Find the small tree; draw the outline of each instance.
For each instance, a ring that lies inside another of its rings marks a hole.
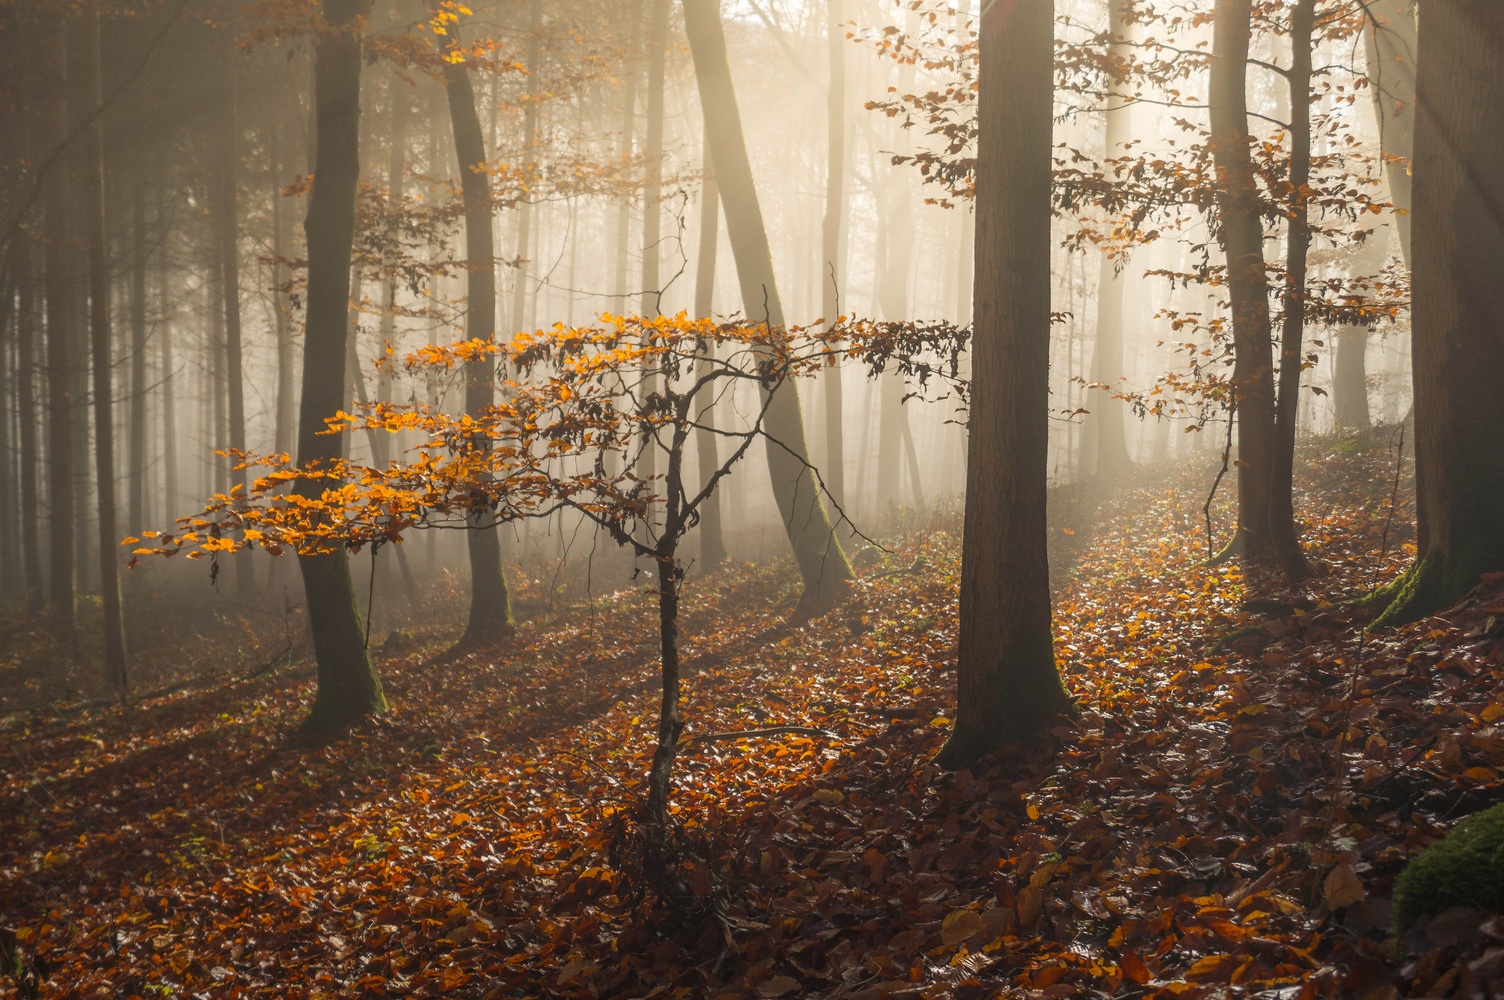
[[[246,493],[217,496],[177,534],[146,533],[151,542],[135,555],[186,552],[191,559],[258,545],[277,555],[290,549],[305,557],[400,542],[408,530],[496,525],[571,509],[656,566],[661,682],[660,714],[646,797],[638,819],[647,880],[668,902],[687,904],[693,895],[670,861],[673,838],[669,816],[673,763],[685,723],[680,712],[679,602],[685,571],[679,549],[707,503],[756,441],[790,454],[795,450],[770,430],[768,416],[778,390],[794,378],[812,377],[840,359],[863,361],[876,374],[890,367],[923,390],[934,381],[966,395],[958,361],[970,334],[950,325],[846,323],[816,330],[687,318],[683,315],[650,319],[605,317],[598,327],[564,327],[518,335],[505,345],[489,339],[423,348],[406,359],[409,368],[459,371],[498,364],[510,373],[508,397],[480,412],[453,416],[421,404],[373,404],[357,414],[340,412],[328,421],[330,432],[362,427],[386,431],[417,430],[425,439],[408,460],[376,468],[341,460],[313,469],[293,465],[283,456],[238,458],[263,470]],[[760,408],[741,427],[714,424],[707,403],[751,382],[760,390]],[[686,460],[692,439],[707,432],[728,442],[715,466],[691,470]],[[646,456],[655,448],[666,464],[660,477],[645,476]],[[823,489],[819,471],[804,462],[806,473]]]

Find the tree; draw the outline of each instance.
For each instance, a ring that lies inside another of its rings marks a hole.
[[[1310,220],[1310,188],[1312,139],[1311,112],[1312,49],[1316,15],[1315,0],[1298,0],[1290,10],[1291,67],[1284,72],[1289,86],[1291,115],[1286,274],[1281,323],[1281,344],[1269,515],[1277,555],[1286,576],[1293,581],[1305,577],[1308,568],[1296,535],[1293,504],[1295,447],[1302,375],[1306,369],[1303,351],[1309,254],[1313,236]]]
[[[1115,386],[1123,374],[1124,297],[1126,282],[1120,272],[1121,262],[1104,252],[1099,265],[1096,332],[1091,363],[1091,381],[1098,385]],[[1096,405],[1083,428],[1082,475],[1106,484],[1126,470],[1131,463],[1125,436],[1124,406],[1109,396]],[[1126,80],[1113,79],[1114,86],[1104,105],[1106,158],[1124,155],[1130,138],[1131,109],[1121,92]],[[1131,0],[1108,0],[1109,63],[1115,67],[1127,66],[1131,27],[1128,18]]]
[[[1504,128],[1504,7],[1489,0],[1429,0],[1421,9],[1416,90],[1418,109],[1415,133],[1412,316],[1416,472],[1419,533],[1417,560],[1401,578],[1375,596],[1384,609],[1378,622],[1390,624],[1411,620],[1451,604],[1476,585],[1483,573],[1504,570],[1504,316],[1497,301],[1504,275]]]
[[[1273,521],[1271,504],[1275,450],[1275,398],[1271,328],[1261,206],[1247,123],[1246,76],[1253,15],[1252,0],[1217,0],[1214,16],[1214,34],[1209,96],[1212,153],[1217,175],[1216,190],[1220,242],[1226,256],[1226,279],[1231,305],[1235,362],[1231,390],[1231,405],[1238,429],[1238,524],[1236,534],[1216,558],[1242,554],[1256,559],[1274,556],[1278,535],[1285,535]],[[1290,537],[1293,541],[1293,525],[1286,525]]]
[[[106,248],[103,117],[100,75],[100,29],[97,9],[89,9],[78,24],[81,35],[81,67],[86,75],[83,84],[89,107],[89,123],[85,132],[85,178],[89,278],[91,367],[93,376],[94,443],[100,572],[100,587],[103,616],[106,681],[123,695],[127,680],[125,643],[118,572],[118,541],[115,491],[113,361],[111,347],[110,282]]]
[[[684,0],[684,15],[706,127],[729,238],[736,265],[746,318],[775,327],[784,326],[783,310],[773,272],[771,254],[740,121],[717,0]],[[834,602],[845,592],[854,575],[837,538],[809,463],[799,398],[792,386],[774,390],[767,404],[767,457],[774,495],[804,583],[803,608],[814,609]]]
[[[975,311],[958,654],[958,697],[953,732],[936,759],[943,766],[961,769],[1006,743],[1037,732],[1070,706],[1054,656],[1046,540],[1050,304],[1053,0],[993,4],[981,17],[977,134]]]
[[[46,441],[49,531],[49,609],[55,629],[64,637],[72,635],[74,619],[74,549],[73,370],[72,342],[74,317],[70,246],[68,242],[70,175],[64,149],[69,118],[67,96],[68,32],[66,19],[58,17],[44,29],[38,50],[42,76],[41,147],[52,153],[52,166],[44,180],[44,214],[46,333],[47,429]]]
[[[707,143],[702,155],[703,173],[696,267],[695,319],[707,319],[712,314],[719,233],[719,195],[712,161]],[[723,564],[727,557],[723,534],[721,496],[714,490],[701,505],[699,532],[701,572],[711,572]],[[711,396],[703,404],[697,418],[701,425],[696,430],[697,462],[703,478],[720,466],[715,420],[715,400]],[[715,363],[713,342],[707,342],[696,372],[701,378],[710,373]]]
[[[1368,0],[1362,11],[1368,83],[1373,99],[1375,116],[1379,126],[1385,173],[1393,206],[1401,254],[1408,265],[1411,259],[1412,161],[1416,140],[1417,33],[1414,0]]]
[[[456,156],[460,168],[465,214],[468,304],[465,333],[470,340],[489,343],[495,340],[496,308],[495,258],[492,227],[492,197],[483,138],[470,75],[462,62],[445,62],[443,72]],[[466,629],[459,646],[466,648],[491,644],[507,637],[514,631],[509,591],[501,560],[500,542],[486,510],[476,510],[466,536],[471,566],[471,601]],[[488,359],[480,358],[466,366],[465,411],[477,417],[495,402],[494,372]],[[485,441],[477,440],[476,447],[485,447]]]
[[[239,152],[239,132],[235,49],[233,27],[226,27],[223,40],[223,104],[219,118],[214,177],[215,224],[224,336],[224,350],[229,450],[239,452],[246,449],[243,346],[240,307],[239,233],[237,175]],[[237,592],[244,597],[253,585],[253,566],[245,559],[235,559],[234,564]],[[230,471],[231,488],[244,490],[246,482],[245,470],[233,462]]]
[[[844,0],[827,0],[826,19],[828,74],[826,101],[827,154],[826,159],[825,209],[821,233],[821,311],[827,324],[838,323],[839,297],[844,277],[844,238],[846,223],[846,194],[845,187],[846,157],[845,138],[846,62],[845,57]],[[846,502],[844,467],[844,410],[842,372],[839,365],[832,365],[824,375],[826,452],[825,463],[826,486],[834,503],[844,509]]]
[[[308,252],[307,311],[297,450],[298,466],[313,471],[340,460],[340,435],[323,434],[327,419],[342,410],[349,302],[348,293],[359,169],[361,26],[369,0],[323,0],[323,24],[315,46],[315,102],[316,142],[314,173],[305,227]],[[317,666],[317,695],[303,730],[314,735],[335,731],[386,708],[386,700],[367,647],[345,550],[299,554]],[[320,480],[308,477],[297,482],[298,495],[311,499],[320,495]]]

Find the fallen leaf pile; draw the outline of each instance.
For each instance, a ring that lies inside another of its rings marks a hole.
[[[1407,857],[1469,813],[1504,798],[1504,579],[1491,579],[1460,608],[1406,628],[1363,632],[1366,614],[1343,603],[1395,575],[1413,552],[1409,492],[1391,493],[1394,455],[1374,448],[1305,451],[1301,511],[1317,576],[1296,592],[1202,563],[1200,476],[1153,474],[1097,505],[1081,499],[1055,507],[1057,650],[1081,714],[1038,743],[952,775],[927,763],[950,729],[959,545],[955,520],[908,532],[844,605],[817,621],[791,625],[787,565],[737,566],[687,588],[685,731],[674,792],[689,885],[718,906],[693,921],[667,915],[610,865],[609,836],[642,787],[657,718],[651,597],[629,590],[525,627],[512,647],[442,663],[425,647],[381,663],[394,711],[328,748],[293,747],[287,737],[309,696],[308,665],[167,695],[129,711],[19,711],[0,720],[0,884],[11,996],[848,997],[1369,997],[1472,995],[1497,973],[1504,934],[1480,917],[1461,929],[1432,920],[1399,951],[1388,932],[1390,886]]]

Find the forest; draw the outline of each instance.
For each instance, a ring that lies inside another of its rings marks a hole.
[[[1335,1000],[1504,997],[1504,3],[1478,0],[0,0],[0,997],[973,1000],[1029,997]]]

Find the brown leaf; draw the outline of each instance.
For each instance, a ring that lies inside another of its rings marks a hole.
[[[1343,862],[1331,871],[1324,881],[1324,895],[1328,904],[1335,908],[1353,905],[1362,901],[1366,896],[1362,882],[1347,862]]]

